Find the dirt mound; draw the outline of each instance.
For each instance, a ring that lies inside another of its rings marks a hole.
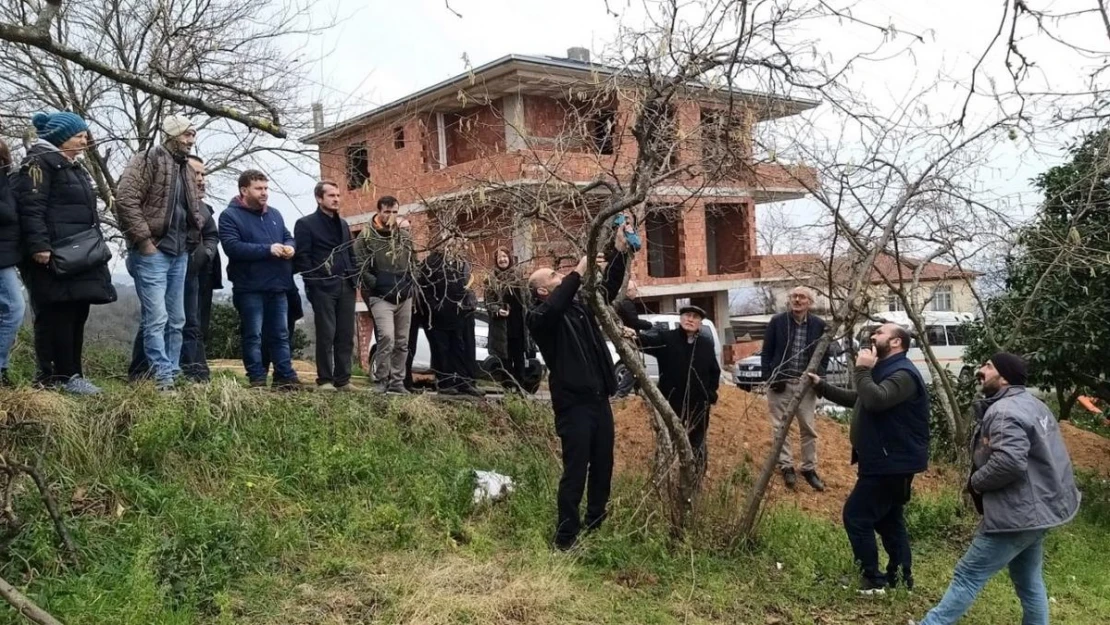
[[[711,414],[708,438],[709,450],[709,481],[728,478],[744,463],[753,475],[771,447],[772,432],[767,403],[763,397],[740,390],[732,386],[721,386],[719,400]],[[817,419],[818,441],[818,472],[828,487],[824,493],[816,493],[800,479],[797,491],[792,492],[785,488],[778,476],[773,480],[769,500],[781,505],[789,505],[836,520],[840,519],[843,503],[853,487],[856,476],[855,466],[850,465],[850,449],[847,426],[821,416]],[[645,402],[637,396],[615,403],[617,471],[644,472],[652,463],[653,437]],[[918,491],[935,491],[956,478],[950,469],[934,468],[916,478],[914,484]],[[792,429],[792,447],[797,462],[800,458],[800,441],[796,424]]]
[[[1081,429],[1067,422],[1061,422],[1061,431],[1073,462],[1076,468],[1097,473],[1106,476],[1110,476],[1110,439],[1090,431]]]

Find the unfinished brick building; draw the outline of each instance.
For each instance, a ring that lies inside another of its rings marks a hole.
[[[581,232],[589,206],[544,206],[547,195],[555,196],[561,184],[584,186],[599,177],[621,178],[630,175],[638,147],[627,126],[634,118],[635,98],[598,95],[615,70],[589,62],[588,50],[573,47],[565,58],[510,55],[310,135],[303,140],[319,146],[322,178],[336,181],[347,189],[342,212],[356,230],[372,218],[377,197],[389,194],[398,197],[418,245],[429,245],[445,227],[466,233],[473,243],[470,253],[478,270],[489,269],[494,248],[506,246],[523,262],[538,265],[573,262],[566,232]],[[723,333],[728,317],[728,290],[752,284],[756,271],[755,204],[802,197],[806,190],[797,177],[813,175],[809,170],[751,163],[751,130],[756,123],[795,114],[818,105],[815,101],[781,98],[753,92],[693,90],[671,110],[676,140],[672,165],[720,161],[719,139],[727,134],[741,159],[711,183],[692,166],[688,175],[655,189],[641,234],[646,249],[637,256],[633,271],[648,310],[671,313],[684,298],[706,309]],[[533,217],[539,209],[559,213],[559,229]]]

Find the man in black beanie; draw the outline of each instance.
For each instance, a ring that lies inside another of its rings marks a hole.
[[[978,420],[972,446],[972,468],[967,485],[982,519],[965,555],[956,566],[950,586],[940,601],[918,625],[953,625],[961,619],[991,577],[1006,567],[1023,610],[1022,623],[1028,625],[1049,624],[1049,600],[1042,572],[1047,531],[1071,521],[1078,512],[1081,496],[1076,486],[1072,464],[1057,421],[1050,409],[1026,390],[1027,364],[1020,356],[1003,352],[994,355],[977,373],[983,396],[974,406]]]

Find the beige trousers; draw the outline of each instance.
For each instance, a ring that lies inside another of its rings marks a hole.
[[[801,437],[802,460],[801,471],[816,470],[816,448],[818,435],[816,429],[815,418],[816,395],[811,387],[802,398],[794,413],[795,420],[798,424]],[[768,400],[774,435],[777,437],[787,416],[787,408],[802,382],[795,380],[786,382],[786,388],[780,393],[768,389]],[[778,460],[779,469],[795,468],[791,448],[791,440],[789,434],[785,441]]]

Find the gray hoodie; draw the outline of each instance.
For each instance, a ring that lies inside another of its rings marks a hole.
[[[1070,522],[1078,512],[1081,496],[1076,486],[1071,461],[1055,417],[1050,410],[1023,387],[1011,386],[978,403],[978,408],[984,411],[972,441],[973,467],[969,482],[983,517],[979,530],[985,533],[1001,533],[1051,528]]]

